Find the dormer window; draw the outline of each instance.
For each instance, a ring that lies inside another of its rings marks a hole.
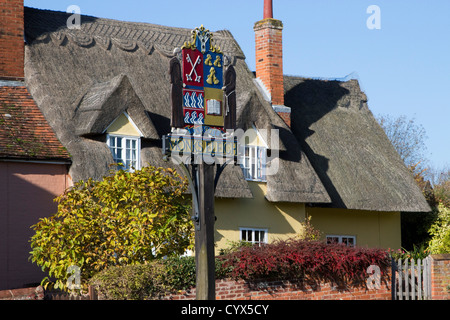
[[[266,158],[267,148],[261,146],[257,146],[247,145],[245,148],[241,165],[244,175],[245,179],[251,181],[257,181],[266,182]]]
[[[140,138],[138,137],[122,136],[118,135],[108,134],[108,138],[107,143],[112,153],[114,162],[123,164],[123,169],[128,170],[136,170],[140,169]]]
[[[141,167],[141,138],[142,134],[127,113],[124,112],[110,124],[106,131],[107,135],[107,143],[112,155],[114,163],[119,163],[124,164],[120,168],[126,170],[139,170]]]
[[[244,176],[247,181],[251,181],[266,182],[266,170],[267,154],[268,146],[265,140],[258,130],[253,126],[253,128],[247,130],[243,136],[240,141],[240,149],[241,147],[240,156],[241,154],[240,164],[243,171]]]

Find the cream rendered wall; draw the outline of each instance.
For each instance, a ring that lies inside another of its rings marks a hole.
[[[254,196],[254,199],[215,199],[215,214],[217,218],[215,226],[216,255],[220,249],[229,247],[230,242],[239,241],[240,237],[239,227],[243,227],[267,229],[269,243],[277,239],[284,239],[301,234],[303,230],[302,224],[305,218],[305,208],[304,204],[282,203],[270,203],[264,197],[266,190],[266,184],[261,182],[248,182]]]
[[[128,117],[123,113],[107,128],[107,133],[126,136],[137,136],[137,137],[141,136],[141,135],[137,128],[133,123],[129,121]]]
[[[248,181],[249,186],[253,194],[253,199],[215,199],[215,213],[217,220],[215,224],[215,230],[216,252],[221,249],[229,247],[230,242],[235,242],[240,240],[240,232],[239,228],[246,228],[267,229],[268,233],[268,243],[278,239],[286,239],[303,233],[303,224],[305,217],[305,205],[297,203],[271,203],[265,199],[265,195],[267,187],[265,182],[258,182]],[[249,129],[245,133],[244,137],[240,141],[242,145],[262,146],[267,147],[266,143],[256,130]]]
[[[312,225],[323,233],[323,238],[327,235],[347,235],[356,237],[356,245],[361,246],[397,249],[401,247],[401,233],[400,212],[381,212],[373,211],[351,210],[346,209],[307,207],[306,212],[311,218]]]

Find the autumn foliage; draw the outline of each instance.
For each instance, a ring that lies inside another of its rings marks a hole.
[[[187,188],[187,181],[171,169],[165,169],[149,166],[134,172],[129,172],[122,170],[115,171],[100,181],[91,180],[78,182],[69,190],[54,200],[58,203],[58,212],[49,218],[44,218],[32,227],[35,232],[31,239],[31,260],[40,266],[53,279],[56,288],[67,289],[67,279],[72,275],[67,272],[72,265],[78,267],[82,285],[96,273],[111,266],[143,264],[160,257],[181,254],[193,245],[193,227],[190,217],[190,205],[184,194]],[[48,279],[44,279],[46,284],[50,283]]]
[[[258,246],[244,246],[228,254],[219,257],[223,262],[223,267],[228,269],[231,277],[249,280],[254,280],[267,278],[276,279],[323,280],[337,282],[361,282],[368,277],[366,270],[371,265],[377,265],[384,272],[390,265],[390,259],[388,253],[382,249],[356,247],[348,247],[342,244],[327,244],[322,241],[309,241],[294,239]]]

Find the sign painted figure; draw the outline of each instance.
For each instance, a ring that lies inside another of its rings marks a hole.
[[[171,117],[171,121],[170,126],[176,128],[182,128],[184,125],[183,115],[182,90],[183,87],[180,62],[176,56],[170,60],[170,67],[169,71],[171,87],[172,112]]]
[[[235,129],[236,123],[236,94],[235,90],[236,84],[236,73],[233,65],[229,65],[226,70],[224,76],[224,87],[223,87],[225,95],[225,113],[224,128],[225,130],[230,129]]]

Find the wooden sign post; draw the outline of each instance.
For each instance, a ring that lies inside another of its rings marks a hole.
[[[214,225],[215,221],[214,206],[214,165],[202,163],[198,165],[198,169],[199,195],[198,199],[199,207],[199,228],[195,235],[195,248],[196,270],[196,296],[197,300],[215,300],[215,259],[214,236]]]
[[[215,266],[214,233],[215,216],[214,211],[214,194],[219,177],[224,168],[228,163],[236,161],[238,152],[237,141],[233,135],[236,119],[236,95],[235,91],[236,75],[234,68],[231,64],[224,70],[225,58],[220,49],[213,44],[212,34],[202,26],[193,30],[190,42],[185,42],[181,51],[181,64],[178,57],[171,58],[169,70],[171,85],[172,110],[171,121],[172,132],[163,137],[163,155],[172,158],[181,167],[189,181],[192,196],[193,210],[192,218],[195,226],[196,295],[197,300],[215,300]]]

